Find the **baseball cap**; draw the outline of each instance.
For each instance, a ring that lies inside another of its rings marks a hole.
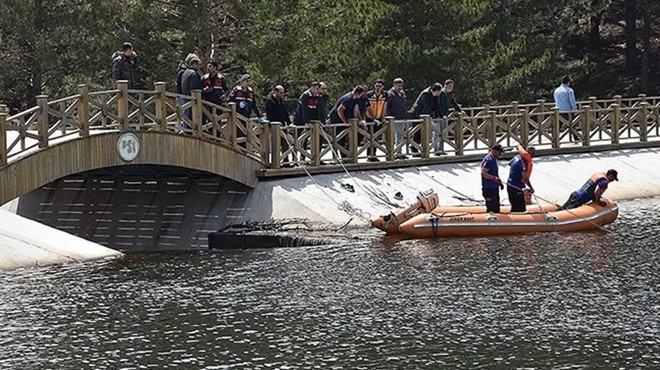
[[[122,46],[122,49],[125,50],[129,49],[133,49],[133,47],[131,43],[129,42],[124,42]]]
[[[240,79],[240,82],[247,81],[245,80],[250,80],[251,78],[252,77],[248,74],[243,74]]]
[[[403,79],[399,78],[395,78],[393,82],[396,83],[403,83]]]
[[[507,151],[501,144],[496,144],[490,149],[501,152],[503,153]]]
[[[612,175],[614,180],[617,181],[619,181],[618,177],[618,173],[617,171],[613,169],[609,169],[606,174],[608,175]]]

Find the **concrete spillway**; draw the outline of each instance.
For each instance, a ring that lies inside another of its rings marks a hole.
[[[34,221],[25,218],[5,210],[0,210],[0,270],[31,266],[35,266],[110,257],[120,257],[122,253],[58,230]]]
[[[480,162],[472,162],[416,167],[410,166],[391,170],[329,174],[275,180],[259,183],[251,193],[242,216],[247,219],[289,218],[293,217],[304,218],[314,221],[342,224],[354,217],[353,223],[365,222],[360,218],[370,218],[396,208],[378,199],[384,196],[391,202],[404,207],[415,201],[415,197],[420,190],[433,189],[439,194],[440,203],[445,205],[462,204],[455,197],[468,197],[481,201]],[[593,172],[615,168],[619,173],[620,182],[614,182],[604,194],[608,199],[619,200],[660,195],[660,174],[657,170],[657,165],[660,161],[660,149],[653,148],[541,157],[536,158],[531,180],[539,197],[555,203],[563,203],[573,191],[579,188]],[[509,176],[508,160],[501,160],[499,164],[500,177],[504,180]],[[395,200],[394,196],[398,191],[403,195],[403,200]],[[506,191],[501,191],[501,199],[507,204]],[[355,192],[348,190],[346,184],[351,185]]]

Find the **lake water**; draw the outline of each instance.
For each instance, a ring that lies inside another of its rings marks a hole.
[[[660,221],[660,199],[621,202],[621,217],[608,228],[615,233],[543,234],[513,237],[392,242],[373,234],[367,243],[288,249],[152,254],[132,254],[123,259],[0,272],[0,368],[19,369],[272,369],[559,368],[660,368]]]

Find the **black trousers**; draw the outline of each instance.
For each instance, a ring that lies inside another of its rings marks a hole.
[[[580,199],[580,198],[577,192],[572,192],[568,200],[566,201],[562,207],[564,209],[570,209],[577,208],[586,203]]]
[[[486,202],[486,212],[500,213],[500,197],[498,188],[490,189],[482,188],[482,194]]]
[[[507,186],[507,190],[508,196],[511,206],[511,212],[526,212],[526,207],[524,193],[522,190]]]
[[[367,121],[371,123],[368,127],[369,132],[373,138],[374,133],[379,130],[383,127],[383,123],[375,123],[375,121],[371,120]],[[369,145],[368,150],[367,148],[367,153],[369,157],[375,157],[376,155],[376,148],[371,146],[370,143],[366,144],[365,142],[365,145]],[[365,138],[364,135],[360,134],[358,140],[361,144]]]

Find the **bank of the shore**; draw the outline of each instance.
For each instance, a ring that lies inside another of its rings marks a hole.
[[[312,221],[343,225],[353,216],[353,223],[367,223],[361,218],[370,218],[395,208],[378,199],[377,194],[386,196],[391,202],[404,207],[413,202],[419,191],[433,188],[439,195],[441,204],[462,204],[454,197],[463,195],[481,201],[480,162],[472,162],[416,167],[411,166],[383,171],[372,171],[329,174],[273,180],[259,183],[248,199],[243,218],[253,220],[303,218]],[[660,148],[648,148],[605,152],[536,157],[532,179],[538,197],[552,202],[563,203],[572,191],[580,187],[593,172],[615,168],[619,173],[620,181],[612,184],[606,193],[606,197],[617,200],[656,196],[660,194],[660,174],[656,174],[657,163],[660,163]],[[500,162],[500,177],[506,179],[509,171],[507,159]],[[342,204],[350,206],[355,212],[351,215],[340,209]],[[401,192],[404,200],[394,200],[394,194]],[[350,184],[355,192],[348,191],[343,184]],[[503,202],[507,202],[505,190],[501,194]]]
[[[6,210],[0,210],[0,270],[16,269],[17,268],[96,259],[100,258],[119,257],[122,253],[28,219]]]

